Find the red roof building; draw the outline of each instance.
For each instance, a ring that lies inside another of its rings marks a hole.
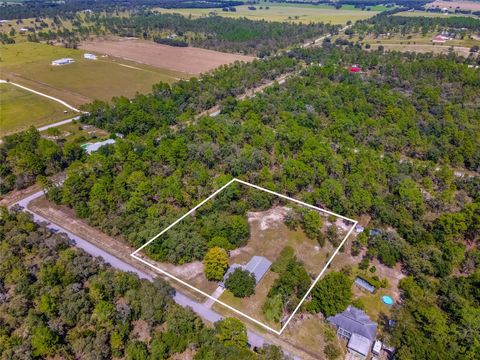
[[[349,68],[349,72],[352,73],[358,73],[362,71],[361,67],[358,65],[353,65],[353,66]]]

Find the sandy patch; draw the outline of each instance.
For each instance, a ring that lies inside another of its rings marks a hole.
[[[285,217],[292,209],[285,207],[276,207],[264,212],[248,212],[247,214],[249,223],[254,222],[259,222],[259,226],[260,230],[264,231],[271,228],[278,228],[279,225],[283,224]]]

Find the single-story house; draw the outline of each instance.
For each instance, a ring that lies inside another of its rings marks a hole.
[[[94,54],[89,53],[85,53],[84,56],[85,59],[92,60],[97,60],[97,56]]]
[[[224,283],[233,272],[238,268],[249,271],[255,276],[256,284],[258,284],[265,275],[271,266],[272,262],[262,256],[253,256],[248,263],[244,265],[236,264],[232,264],[227,271],[224,276],[224,280],[218,285],[224,287]]]
[[[51,65],[55,66],[59,66],[73,63],[75,62],[74,59],[70,58],[63,58],[59,59],[52,61]]]
[[[349,341],[347,346],[348,350],[363,357],[367,357],[370,350],[375,339],[378,324],[373,321],[361,310],[350,305],[344,312],[328,317],[327,321],[331,324],[337,327],[337,334]]]
[[[115,140],[113,139],[107,139],[107,140],[99,142],[93,143],[87,143],[82,145],[81,147],[85,150],[87,154],[92,154],[90,153],[95,152],[103,146],[115,143]]]

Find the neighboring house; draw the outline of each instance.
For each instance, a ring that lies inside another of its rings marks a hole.
[[[366,358],[368,355],[376,335],[377,327],[378,325],[373,321],[361,310],[350,305],[344,312],[328,317],[327,321],[337,327],[337,334],[342,337],[348,340],[347,348],[352,353],[362,358]]]
[[[224,283],[233,272],[238,268],[251,272],[255,277],[257,285],[268,271],[272,264],[272,262],[262,256],[253,256],[250,260],[246,265],[232,264],[227,271],[224,276],[224,281],[219,284],[220,286],[224,287]]]
[[[375,291],[375,287],[372,285],[367,281],[360,277],[356,277],[355,282],[355,284],[371,293],[372,293]]]
[[[85,150],[87,154],[91,154],[92,152],[96,152],[97,150],[103,146],[115,143],[115,140],[113,139],[107,139],[107,140],[99,142],[93,143],[87,143],[82,145],[81,147]]]
[[[92,60],[97,60],[97,56],[94,54],[89,53],[85,53],[84,56],[85,59]]]
[[[70,58],[63,58],[59,59],[52,61],[51,65],[55,66],[59,66],[73,63],[75,62],[74,59]]]

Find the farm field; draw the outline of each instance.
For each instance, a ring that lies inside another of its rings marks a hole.
[[[426,5],[426,7],[433,8],[447,8],[453,11],[457,8],[461,9],[462,10],[466,10],[479,11],[480,9],[480,2],[474,1],[454,1],[436,0]]]
[[[0,83],[0,137],[7,135],[26,129],[32,125],[37,127],[45,125],[75,116],[76,114],[71,110],[54,101],[7,83]]]
[[[135,61],[139,63],[174,71],[199,75],[214,69],[219,66],[237,61],[252,61],[255,57],[225,53],[211,50],[192,47],[174,47],[165,45],[157,44],[153,42],[131,39],[110,39],[100,40],[83,42],[80,48],[86,50]]]
[[[345,6],[338,10],[329,6],[278,3],[263,2],[255,5],[256,10],[248,10],[249,5],[236,6],[237,12],[224,12],[221,8],[213,9],[164,9],[162,8],[156,9],[162,13],[179,13],[186,16],[199,17],[205,16],[214,11],[217,15],[226,17],[237,18],[245,17],[253,20],[280,21],[303,22],[303,23],[314,22],[320,22],[336,24],[346,24],[349,20],[353,22],[369,18],[386,8],[382,7],[375,7],[370,11],[356,9],[352,6]],[[269,9],[265,9],[268,5]]]
[[[0,68],[1,77],[16,82],[52,96],[57,97],[74,106],[78,106],[97,99],[109,101],[113,96],[123,96],[132,97],[138,92],[142,93],[149,92],[153,84],[161,81],[171,83],[182,78],[188,78],[190,74],[150,66],[108,56],[103,58],[99,56],[97,60],[89,60],[82,58],[85,51],[70,49],[43,44],[30,42],[10,45],[4,45],[0,46],[1,57]],[[73,58],[75,63],[61,66],[51,66],[51,61],[65,57]]]

